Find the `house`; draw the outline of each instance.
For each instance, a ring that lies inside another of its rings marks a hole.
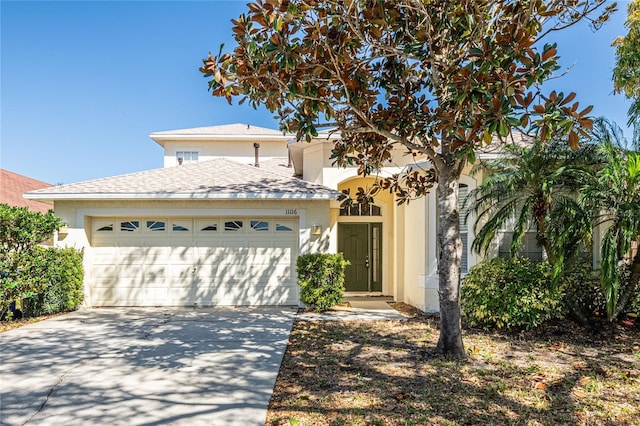
[[[68,234],[59,238],[56,244],[84,248],[86,303],[95,306],[299,305],[295,266],[298,255],[313,252],[342,252],[351,263],[346,272],[346,290],[358,294],[389,295],[427,311],[438,309],[438,292],[436,235],[437,207],[434,193],[405,205],[397,206],[391,193],[379,192],[369,208],[354,207],[342,208],[336,198],[342,190],[371,186],[376,177],[358,177],[355,168],[336,168],[330,158],[335,134],[323,133],[310,142],[295,142],[292,135],[283,135],[280,131],[243,124],[233,124],[152,133],[150,137],[164,149],[164,168],[31,191],[25,195],[28,199],[54,203],[56,213],[68,226]],[[421,161],[398,150],[380,175],[390,175]],[[469,248],[473,239],[472,227],[462,224],[464,273],[479,260]],[[461,198],[478,183],[466,168],[460,183]]]
[[[0,169],[0,203],[7,204],[16,207],[26,207],[35,212],[45,213],[54,207],[52,203],[23,198],[23,194],[28,191],[44,188],[51,187],[51,184],[27,177],[4,169]]]

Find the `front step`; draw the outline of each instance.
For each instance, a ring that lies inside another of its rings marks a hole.
[[[385,295],[379,292],[346,292],[343,297],[343,302],[362,302],[371,301],[390,302],[394,302],[394,297]]]

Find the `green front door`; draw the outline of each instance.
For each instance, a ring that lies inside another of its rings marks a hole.
[[[382,251],[381,236],[381,223],[341,223],[338,228],[338,249],[350,263],[345,272],[345,287],[347,291],[382,291],[381,274],[381,255]]]

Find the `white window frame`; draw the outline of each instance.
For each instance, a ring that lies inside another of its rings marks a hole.
[[[186,148],[184,149],[176,150],[174,156],[176,165],[181,165],[196,163],[200,161],[200,150],[194,149],[190,149]],[[189,160],[186,159],[186,154],[190,155],[189,156]],[[182,164],[178,159],[183,158]],[[192,158],[195,153],[195,160]],[[182,156],[179,155],[182,154]]]

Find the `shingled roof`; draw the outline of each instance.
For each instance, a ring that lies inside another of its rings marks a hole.
[[[245,124],[239,123],[234,123],[232,124],[182,129],[166,131],[155,132],[150,135],[222,135],[235,136],[239,135],[272,136],[284,136],[282,132],[278,130]]]
[[[36,200],[54,200],[73,199],[82,200],[105,199],[274,199],[335,199],[338,193],[330,188],[305,181],[293,176],[293,170],[286,167],[287,159],[276,159],[263,162],[259,168],[225,159],[214,159],[208,161],[152,170],[64,185],[28,192],[24,197]]]
[[[44,203],[40,201],[24,199],[23,194],[28,191],[44,188],[52,186],[51,184],[27,177],[4,169],[0,169],[0,203],[4,203],[11,206],[22,207],[27,207],[31,210],[36,212],[45,213],[54,207],[49,203]]]

